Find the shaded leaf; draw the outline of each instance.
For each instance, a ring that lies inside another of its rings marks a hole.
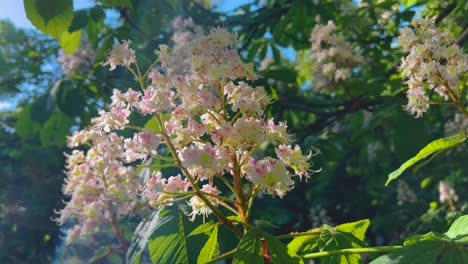
[[[16,122],[15,129],[16,133],[24,140],[39,128],[40,128],[39,124],[32,120],[31,115],[31,105],[26,105],[21,111],[21,112],[18,117],[18,121]]]
[[[265,240],[266,241],[269,252],[272,258],[271,257],[270,263],[274,264],[275,263],[281,264],[284,263],[292,263],[290,264],[297,263],[301,263],[301,261],[294,252],[291,256],[288,252],[288,248],[281,241],[275,237],[265,232],[261,232],[261,233]]]
[[[288,83],[295,83],[297,78],[297,73],[294,69],[283,67],[282,68],[268,69],[264,71],[263,72],[263,76],[267,78],[271,78],[277,80]]]
[[[87,9],[81,9],[83,10],[78,10],[74,12],[74,14],[72,22],[69,28],[68,27],[68,32],[73,32],[82,29],[86,27],[89,21],[89,10]]]
[[[55,96],[55,101],[58,108],[71,117],[78,116],[82,111],[86,103],[81,91],[76,82],[72,80],[62,80],[59,84]]]
[[[111,253],[109,247],[101,247],[95,252],[93,257],[88,261],[88,264],[98,263],[98,262],[107,256]]]
[[[32,104],[30,110],[30,112],[32,120],[36,121],[40,124],[44,124],[49,118],[54,108],[54,101],[52,97],[48,94],[44,94],[36,99]]]
[[[99,0],[103,5],[111,7],[123,7],[132,8],[132,5],[131,0]]]
[[[436,240],[424,240],[409,246],[406,246],[389,254],[380,257],[371,262],[371,264],[402,264],[406,263],[441,264],[462,264],[468,262],[468,250],[462,245],[446,241]]]
[[[263,255],[261,247],[261,242],[259,234],[257,230],[253,229],[247,232],[242,238],[239,243],[238,248],[234,255],[233,260],[233,264],[244,264],[259,263],[263,263]]]

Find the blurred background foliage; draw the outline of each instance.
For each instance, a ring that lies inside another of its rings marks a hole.
[[[0,21],[0,101],[15,102],[17,109],[0,112],[0,262],[5,263],[50,263],[61,254],[60,229],[51,219],[63,199],[60,190],[63,178],[65,138],[71,131],[88,126],[92,117],[108,102],[113,88],[126,89],[136,84],[134,78],[121,68],[111,72],[99,66],[110,48],[120,40],[130,39],[144,70],[153,62],[158,45],[171,42],[170,21],[178,16],[189,17],[207,30],[212,27],[221,26],[237,33],[242,44],[239,50],[245,60],[254,62],[257,71],[263,76],[256,84],[264,86],[275,101],[267,111],[268,117],[286,120],[298,143],[307,148],[319,149],[321,153],[314,158],[314,169],[322,169],[308,181],[297,183],[293,191],[281,199],[260,199],[255,205],[254,218],[267,220],[281,227],[277,233],[305,230],[324,224],[337,224],[365,218],[372,219],[368,237],[370,246],[397,243],[411,234],[446,230],[455,218],[468,212],[466,200],[468,188],[466,144],[436,156],[425,166],[417,166],[386,188],[387,175],[432,140],[453,134],[467,126],[466,120],[454,121],[455,107],[435,104],[423,118],[415,119],[401,109],[406,99],[398,68],[402,53],[395,38],[399,29],[416,17],[426,16],[435,18],[439,27],[457,38],[468,25],[466,15],[468,4],[464,1],[393,1],[284,0],[240,1],[221,9],[223,2],[176,0],[99,0],[87,9],[73,10],[72,1],[38,0],[25,0],[25,7],[44,2],[53,5],[61,1],[60,8],[70,10],[69,25],[65,23],[67,35],[50,37],[36,30],[17,29],[10,21]],[[352,77],[328,90],[315,90],[309,38],[314,25],[325,24],[330,20],[334,21],[339,31],[362,52],[366,64],[353,72]],[[94,56],[83,72],[63,73],[57,60],[60,46],[73,54],[85,35]],[[460,197],[453,207],[439,202],[438,183],[442,180],[449,181]],[[88,253],[76,250],[77,257],[90,257]],[[458,42],[467,49],[466,36]],[[274,151],[269,146],[265,146],[264,152]],[[383,12],[391,12],[389,18]]]

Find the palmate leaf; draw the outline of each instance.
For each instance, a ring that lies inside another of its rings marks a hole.
[[[271,256],[271,259],[269,263],[275,264],[275,263],[279,264],[288,263],[288,264],[301,263],[301,261],[297,256],[296,254],[288,254],[288,249],[280,240],[273,236],[267,233],[262,231],[261,233],[265,240],[267,244],[268,250]]]
[[[288,253],[292,256],[297,255],[299,256],[314,252],[318,247],[320,251],[326,251],[343,249],[348,248],[358,248],[365,245],[364,241],[365,233],[370,223],[369,219],[365,219],[349,223],[345,223],[336,227],[332,227],[325,225],[323,227],[307,231],[312,234],[297,237],[288,244]],[[361,258],[359,254],[355,254],[351,255],[338,255],[323,257],[321,259],[321,263],[361,263]]]
[[[260,263],[264,263],[260,237],[258,230],[252,229],[245,234],[242,238],[239,243],[238,248],[234,255],[233,264],[241,264]]]
[[[73,0],[24,0],[24,5],[27,17],[36,28],[60,41],[63,35],[63,33],[67,31],[72,22],[73,16]]]
[[[189,263],[184,224],[181,213],[177,209],[172,209],[164,218],[163,224],[159,225],[157,229],[153,232],[148,240],[148,245],[151,261],[158,264],[173,263],[187,264]]]
[[[197,259],[197,263],[205,263],[209,261],[215,256],[219,254],[218,233],[218,225],[215,225],[211,232],[210,236],[209,236],[208,240],[200,252],[200,253]]]
[[[369,219],[365,219],[354,222],[344,224],[334,227],[324,226],[318,242],[318,244],[320,251],[326,251],[350,248],[358,248],[365,245],[364,240],[365,233],[370,223]],[[321,258],[321,263],[336,264],[353,264],[362,263],[361,256],[358,254],[351,254],[349,255],[335,255]]]
[[[217,223],[210,221],[211,222],[204,223],[200,225],[191,232],[188,236],[192,236],[200,234],[209,234],[216,226],[217,228]]]
[[[303,255],[311,252],[316,248],[318,247],[318,240],[323,229],[321,228],[315,228],[317,229],[308,230],[307,232],[312,234],[309,235],[305,235],[294,238],[287,246],[288,250],[288,254],[292,256],[295,255]]]
[[[468,253],[465,247],[458,244],[440,240],[424,240],[410,246],[406,246],[398,250],[386,255],[380,257],[371,262],[371,264],[402,264],[406,263],[421,264],[463,264],[468,262]]]
[[[167,210],[160,209],[153,212],[141,221],[134,232],[132,240],[129,248],[127,252],[126,263],[132,264],[136,263],[140,263],[140,259],[141,255],[145,248],[149,238],[153,232],[165,225],[169,221],[173,219],[173,217],[169,215]]]
[[[441,233],[431,232],[424,235],[415,235],[405,240],[404,247],[388,254],[380,257],[371,262],[371,264],[402,264],[406,263],[439,264],[459,264],[468,263],[468,250],[467,246],[468,228],[468,216],[464,215],[457,219],[451,226],[447,232],[443,234]]]
[[[181,209],[176,206],[163,209],[157,209],[147,217],[139,224],[134,233],[131,244],[127,252],[126,263],[131,264],[138,264],[145,249],[148,248],[150,260],[154,263],[197,263],[197,257],[202,249],[207,240],[204,236],[187,236],[191,232],[196,233],[201,230],[195,231],[196,227],[201,225],[201,221],[196,220],[195,223],[186,219]],[[212,251],[211,256],[218,255],[219,249],[210,249],[207,245],[208,251]],[[216,238],[212,238],[211,241],[217,241],[217,234]],[[198,234],[209,232],[206,230]]]
[[[337,231],[336,228],[325,228],[319,238],[318,243],[320,251],[326,251],[343,249],[348,248],[358,248],[364,246],[364,242],[363,242],[350,233]],[[321,258],[321,263],[332,264],[355,264],[362,263],[361,255],[357,254],[350,254],[348,255],[334,255]]]
[[[448,237],[458,242],[468,242],[468,215],[465,215],[460,217],[456,220],[454,222],[450,227],[448,231],[444,234]]]
[[[466,140],[466,135],[463,131],[453,136],[436,140],[430,143],[418,152],[418,154],[400,166],[400,168],[396,170],[389,174],[388,179],[385,185],[387,185],[393,180],[399,177],[405,170],[413,165],[417,162],[425,158],[435,152],[449,148],[461,143]]]

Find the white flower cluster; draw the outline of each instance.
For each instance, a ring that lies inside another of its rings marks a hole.
[[[315,65],[313,73],[313,85],[316,90],[321,90],[325,88],[332,89],[334,84],[347,79],[352,75],[353,70],[363,62],[363,59],[358,50],[354,49],[349,42],[347,42],[342,34],[336,32],[336,26],[333,21],[329,21],[327,25],[316,25],[312,31],[310,41],[312,44],[312,58]]]
[[[397,190],[397,201],[398,205],[402,206],[402,205],[410,203],[415,203],[417,200],[417,196],[416,194],[405,181],[401,180],[398,181]]]
[[[74,53],[70,54],[66,54],[64,50],[60,48],[59,55],[56,60],[60,65],[62,72],[66,75],[74,74],[76,73],[83,74],[88,72],[93,63],[95,55],[94,50],[86,43],[82,41],[82,44]]]
[[[111,52],[108,54],[109,56],[108,60],[104,62],[101,62],[101,66],[111,65],[109,71],[113,71],[118,65],[128,67],[132,64],[136,62],[136,58],[135,51],[130,48],[129,47],[129,46],[132,42],[129,40],[125,41],[122,41],[122,44],[119,44],[115,45]]]
[[[133,167],[125,165],[121,157],[124,152],[124,139],[114,133],[106,134],[91,130],[82,130],[69,137],[68,146],[75,147],[86,144],[91,146],[87,151],[75,150],[67,155],[66,178],[62,193],[71,196],[71,200],[67,202],[65,208],[60,211],[60,216],[56,221],[61,224],[65,223],[68,219],[79,219],[80,222],[68,231],[67,242],[69,243],[81,236],[90,235],[97,232],[101,224],[115,224],[121,219],[134,213],[138,205],[137,193],[139,186]]]
[[[414,28],[406,27],[400,31],[399,41],[402,48],[409,53],[402,61],[400,68],[408,86],[407,96],[408,100],[406,110],[420,118],[428,109],[430,100],[426,92],[429,90],[433,90],[443,98],[447,100],[459,93],[459,81],[465,77],[468,67],[468,56],[463,51],[447,33],[439,32],[436,27],[433,20],[428,19],[418,19],[411,22]]]
[[[252,87],[247,82],[256,78],[252,65],[243,63],[237,51],[237,37],[223,28],[212,29],[209,34],[176,32],[174,40],[185,41],[187,43],[177,43],[175,48],[160,47],[159,58],[160,64],[148,74],[149,81],[141,76],[142,91],[129,89],[125,92],[115,89],[107,110],[99,110],[99,116],[92,120],[94,127],[76,132],[70,139],[69,147],[88,144],[92,147],[86,152],[75,150],[68,160],[67,174],[69,178],[65,192],[73,197],[62,212],[61,223],[71,215],[83,222],[89,218],[81,210],[89,210],[90,202],[97,202],[104,217],[94,218],[107,220],[106,212],[130,213],[137,201],[143,200],[154,206],[166,206],[186,199],[191,209],[190,215],[192,220],[198,215],[206,217],[220,205],[232,210],[244,210],[243,199],[229,205],[222,198],[214,179],[218,177],[239,197],[247,195],[247,189],[251,191],[250,195],[255,195],[254,189],[281,197],[292,188],[295,176],[308,178],[311,173],[309,161],[311,156],[304,155],[298,146],[289,146],[292,136],[287,133],[286,123],[263,119],[264,109],[271,100],[262,87]],[[120,65],[130,69],[136,61],[135,53],[129,46],[129,41],[115,46],[104,65],[111,64],[111,70]],[[152,168],[152,177],[140,190],[141,195],[137,196],[135,175],[130,166],[136,164]],[[277,145],[276,156],[254,159],[253,152],[266,141]],[[158,129],[146,129],[131,125],[130,115],[143,115],[157,123]],[[135,129],[135,133],[130,138],[121,138],[112,130]],[[177,176],[163,177],[160,168],[175,167],[179,172]],[[181,32],[196,27],[190,20],[179,20],[174,23],[182,26]],[[164,161],[163,166],[143,163],[148,157]],[[86,190],[91,189],[91,196],[85,196],[75,192],[77,185]],[[191,47],[188,52],[181,47]]]
[[[439,199],[441,203],[449,203],[458,201],[459,198],[454,189],[448,182],[444,181],[440,181],[439,184]]]

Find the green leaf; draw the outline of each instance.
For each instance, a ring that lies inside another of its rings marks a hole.
[[[400,166],[400,168],[393,172],[389,174],[388,180],[385,185],[387,185],[393,180],[399,177],[405,170],[413,165],[420,160],[425,158],[431,154],[435,152],[449,148],[461,143],[466,140],[466,136],[463,131],[453,136],[436,140],[432,142],[420,150],[418,154]]]
[[[64,50],[66,54],[71,54],[75,52],[76,50],[80,45],[80,43],[82,32],[81,30],[78,30],[71,33],[67,31],[63,32],[62,38],[60,40],[60,44],[61,46]]]
[[[350,233],[362,241],[364,240],[366,231],[370,224],[370,220],[368,219],[363,219],[365,220],[361,220],[349,223],[341,224],[341,225],[334,227],[337,231]]]
[[[149,129],[153,131],[154,133],[159,134],[161,133],[161,129],[159,126],[157,119],[154,117],[153,117],[149,120],[148,120],[144,126],[145,129]],[[168,121],[170,119],[170,115],[168,114],[163,114],[162,119],[163,123],[164,121]]]
[[[210,231],[216,227],[217,227],[217,223],[215,223],[212,221],[205,223],[201,225],[200,225],[193,230],[188,236],[189,237],[195,235],[202,234],[206,234],[210,233]]]
[[[432,232],[422,235],[415,235],[405,240],[404,247],[389,254],[380,257],[371,262],[373,264],[395,264],[414,263],[435,264],[468,263],[468,251],[466,247],[468,232],[468,215],[464,215],[457,219],[451,226],[448,231],[444,234]]]
[[[448,231],[444,234],[448,237],[458,242],[468,242],[468,215],[464,215],[455,220],[454,222],[450,227]]]
[[[31,106],[30,111],[31,116],[32,120],[36,121],[41,125],[45,123],[49,118],[53,111],[54,107],[54,101],[52,97],[47,93],[35,99]]]
[[[93,257],[88,261],[88,264],[99,263],[97,262],[101,260],[110,254],[111,252],[109,248],[110,247],[101,247],[95,252]]]
[[[24,140],[30,135],[40,128],[40,125],[31,118],[31,105],[26,105],[21,111],[18,117],[18,121],[16,122],[15,129],[16,133]]]
[[[263,72],[263,76],[266,78],[270,78],[284,82],[289,83],[295,83],[297,78],[297,73],[294,69],[285,67],[281,67],[281,68],[268,69],[264,71]]]
[[[349,248],[356,248],[364,246],[364,244],[359,238],[355,237],[352,233],[353,230],[360,230],[355,233],[361,234],[361,230],[368,227],[363,223],[359,225],[354,229],[352,224],[345,224],[341,229],[345,230],[349,230],[349,232],[345,232],[339,231],[335,228],[324,226],[323,231],[320,236],[318,243],[320,251],[326,251],[342,249]],[[321,258],[321,263],[326,264],[333,264],[337,263],[344,264],[355,264],[362,263],[361,256],[358,254],[351,254],[347,255],[334,255]]]
[[[59,110],[57,108],[44,124],[41,128],[39,134],[42,146],[46,146],[53,145],[64,146],[66,143],[66,136],[70,133],[70,129],[73,124],[73,120],[62,112]]]
[[[238,248],[235,253],[233,259],[233,264],[243,264],[260,263],[264,263],[260,237],[258,231],[253,229],[247,232],[242,238],[239,243]]]
[[[297,263],[301,263],[301,261],[294,252],[291,256],[288,252],[288,248],[281,241],[275,237],[271,235],[266,232],[261,232],[261,233],[265,240],[266,241],[269,252],[272,258],[271,257],[270,263],[274,264],[276,263],[281,264],[286,263],[290,264]]]
[[[197,263],[204,263],[209,261],[214,257],[212,256],[217,256],[219,253],[218,234],[218,225],[215,225],[208,239],[208,240],[200,252],[200,253],[197,259]]]
[[[279,227],[273,224],[268,221],[264,220],[255,220],[254,222],[257,227],[272,228],[273,228],[277,229],[281,227]]]
[[[52,36],[58,40],[62,38],[63,33],[68,30],[72,22],[73,16],[73,0],[24,0],[24,5],[27,17],[36,28],[47,34]]]
[[[458,264],[468,263],[468,252],[463,245],[447,241],[435,240],[424,240],[409,246],[406,246],[389,254],[380,257],[371,262],[371,264],[399,264],[412,263],[419,264],[417,263],[430,264]]]
[[[281,62],[281,54],[280,50],[275,46],[277,45],[271,44],[271,47],[274,61],[276,64],[280,64]]]
[[[86,27],[89,21],[89,10],[87,9],[81,9],[83,10],[78,10],[74,12],[74,14],[72,22],[69,28],[68,27],[68,32],[73,32],[82,29]]]
[[[103,5],[111,7],[123,7],[132,8],[132,5],[131,0],[99,0]]]
[[[70,80],[61,80],[58,84],[57,90],[55,94],[55,101],[58,108],[71,117],[75,117],[79,115],[83,110],[86,104],[86,102],[83,96],[79,86],[77,85],[76,81]]]
[[[97,6],[90,9],[89,10],[89,15],[92,20],[96,22],[97,22],[104,18],[105,17],[105,13],[101,7]]]
[[[289,255],[303,255],[309,253],[310,253],[318,247],[318,240],[322,231],[322,228],[316,228],[318,229],[313,229],[306,232],[317,232],[317,234],[299,236],[293,239],[287,246]]]
[[[163,217],[167,214],[167,210],[162,209],[158,209],[143,219],[139,224],[135,230],[134,234],[133,234],[131,243],[127,251],[126,258],[126,263],[132,264],[136,264],[140,263],[141,255],[145,248],[149,238],[153,232],[154,232],[163,225],[165,224],[168,218]]]
[[[161,222],[156,228],[148,241],[148,246],[150,254],[150,258],[153,263],[163,264],[168,263],[181,263],[179,264],[189,263],[188,254],[183,221],[181,213],[175,209],[171,209],[168,213],[161,217]]]
[[[445,235],[440,233],[434,232],[429,232],[429,233],[422,235],[415,235],[408,238],[404,241],[404,245],[407,246],[415,244],[422,241],[431,240],[447,240],[448,242],[449,238]]]

